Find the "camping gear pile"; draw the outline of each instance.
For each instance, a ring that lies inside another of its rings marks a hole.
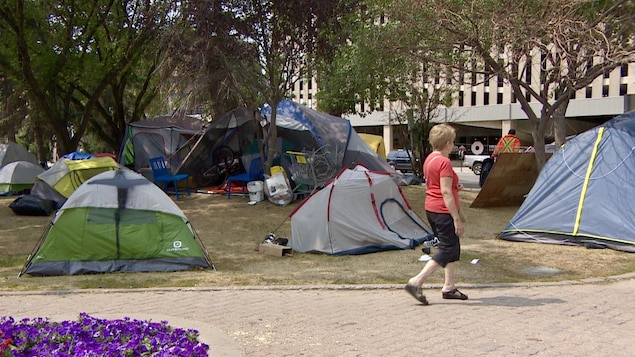
[[[259,113],[246,108],[238,108],[207,124],[205,129],[197,132],[189,132],[189,140],[181,139],[182,145],[170,153],[166,151],[163,155],[169,163],[173,173],[185,173],[192,177],[193,185],[199,187],[220,185],[230,176],[248,171],[251,161],[260,154],[257,130],[267,131],[271,120],[271,108],[265,105]],[[282,166],[295,187],[294,176],[299,177],[297,171],[301,169],[292,162],[289,152],[313,152],[321,148],[329,148],[324,150],[329,167],[330,179],[342,168],[361,164],[372,170],[389,171],[390,167],[355,131],[348,120],[317,111],[289,100],[283,100],[278,104],[276,112],[276,122],[278,137],[275,152],[280,154],[272,160],[274,165]],[[141,142],[149,141],[152,136],[138,133],[128,135],[122,146],[122,153],[120,163],[129,165],[131,154],[134,150],[135,170],[138,171],[140,157],[150,157],[151,153],[142,153],[144,146]],[[165,127],[161,137],[165,137],[172,127]],[[128,131],[139,130],[136,126]],[[324,183],[329,180],[320,180]]]

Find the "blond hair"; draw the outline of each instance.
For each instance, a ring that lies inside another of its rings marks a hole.
[[[431,128],[428,140],[434,150],[439,150],[443,149],[448,142],[453,142],[456,136],[455,129],[451,126],[447,124],[437,124]]]

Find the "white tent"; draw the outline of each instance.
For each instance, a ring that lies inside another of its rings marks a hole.
[[[433,232],[412,209],[399,187],[391,178],[389,173],[372,171],[358,165],[353,169],[344,169],[327,185],[302,202],[291,215],[291,237],[288,245],[298,252],[318,252],[335,255],[363,254],[386,250],[403,249],[411,249],[425,241],[433,238]]]
[[[1,167],[0,170],[0,194],[4,194],[12,192],[16,193],[31,188],[34,184],[36,177],[45,170],[40,166],[26,161],[15,161]]]

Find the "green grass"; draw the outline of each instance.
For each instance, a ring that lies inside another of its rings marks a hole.
[[[15,279],[51,217],[17,217],[8,209],[0,209],[0,248],[5,254],[0,257],[0,291],[50,291],[76,289],[126,289],[176,287],[268,286],[275,285],[319,285],[402,284],[421,270],[424,264],[417,259],[423,254],[419,246],[413,250],[390,251],[356,256],[334,256],[293,252],[291,257],[275,257],[259,253],[255,249],[266,234],[279,226],[278,237],[290,237],[290,222],[287,216],[296,206],[279,207],[266,202],[253,206],[246,205],[248,199],[238,197],[227,200],[225,196],[196,195],[177,202],[189,219],[209,251],[218,271],[194,271],[163,273],[118,273],[72,276],[44,277],[23,276]],[[477,284],[566,281],[618,275],[635,271],[635,254],[609,250],[590,250],[582,247],[501,241],[494,238],[508,222],[518,208],[470,209],[469,204],[475,195],[462,192],[462,205],[468,216],[466,235],[462,239],[462,256],[456,270],[457,284]],[[423,217],[422,211],[424,194],[421,187],[405,187],[404,191],[414,209]],[[560,270],[558,274],[527,274],[526,270],[541,267]],[[425,284],[442,284],[444,274],[438,270]],[[7,206],[13,200],[0,197],[0,206]],[[471,259],[480,259],[477,265],[470,264]]]

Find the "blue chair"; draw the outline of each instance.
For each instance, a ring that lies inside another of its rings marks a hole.
[[[178,183],[182,181],[185,181],[187,195],[190,195],[189,179],[189,175],[185,174],[177,174],[173,175],[169,173],[164,157],[157,157],[149,159],[149,163],[152,170],[154,182],[159,187],[163,186],[163,190],[167,193],[169,184],[172,183],[174,187],[176,195],[176,199],[179,200]]]
[[[231,187],[232,181],[238,181],[242,182],[243,191],[246,191],[247,183],[251,181],[260,180],[264,179],[264,172],[262,160],[259,155],[251,160],[249,167],[247,172],[240,174],[235,175],[228,177],[227,182],[227,198],[230,199],[231,197]]]

